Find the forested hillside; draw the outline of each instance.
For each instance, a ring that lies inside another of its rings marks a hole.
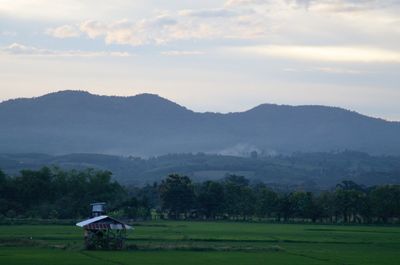
[[[260,105],[248,111],[224,114],[218,113],[197,113],[168,100],[155,95],[143,94],[131,97],[114,97],[100,96],[78,91],[63,91],[36,98],[11,100],[0,103],[0,150],[5,153],[45,153],[49,154],[94,153],[120,155],[150,156],[171,153],[194,153],[201,152],[245,156],[254,151],[264,155],[277,154],[290,154],[294,152],[325,152],[351,150],[366,152],[372,154],[400,154],[400,123],[373,118],[340,108],[320,106],[294,106],[267,104]]]
[[[241,157],[205,154],[173,154],[145,159],[137,157],[128,157],[92,154],[74,154],[57,156],[37,154],[0,154],[0,168],[8,174],[18,175],[19,171],[25,169],[39,169],[44,166],[54,166],[66,169],[79,169],[94,168],[113,172],[113,178],[124,184],[140,186],[158,181],[168,174],[177,173],[190,176],[194,181],[215,180],[222,179],[228,174],[235,174],[244,176],[254,182],[260,182],[285,186],[303,186],[311,189],[321,187],[330,187],[343,180],[352,180],[358,183],[366,185],[389,184],[400,183],[400,156],[372,156],[364,153],[347,151],[339,153],[298,153],[288,156],[261,156],[254,151],[250,157]]]

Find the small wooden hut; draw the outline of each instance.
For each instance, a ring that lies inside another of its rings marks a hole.
[[[120,249],[124,248],[124,244],[126,237],[128,229],[132,229],[132,227],[124,223],[106,215],[104,215],[105,211],[104,210],[105,203],[91,203],[92,209],[92,218],[86,220],[78,223],[76,225],[84,228],[84,233],[85,245],[86,249]]]

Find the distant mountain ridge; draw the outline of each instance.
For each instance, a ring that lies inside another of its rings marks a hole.
[[[54,154],[81,153],[97,153],[123,155],[150,156],[171,153],[183,153],[195,152],[218,153],[233,155],[246,155],[255,150],[259,154],[289,154],[295,152],[318,152],[352,150],[376,154],[400,154],[400,123],[365,116],[355,112],[334,107],[316,106],[295,106],[263,104],[247,111],[223,114],[219,113],[200,113],[192,111],[171,101],[152,94],[142,94],[130,97],[100,96],[81,91],[63,91],[29,99],[15,99],[0,103],[0,150],[4,153],[27,153],[32,152]]]

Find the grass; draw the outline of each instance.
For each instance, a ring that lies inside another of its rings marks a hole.
[[[83,251],[82,246],[82,229],[72,226],[50,225],[30,225],[0,226],[0,264],[15,265],[33,265],[108,264],[192,264],[219,264],[241,265],[260,264],[303,264],[392,265],[400,264],[400,227],[316,225],[280,224],[206,222],[160,222],[137,223],[135,229],[129,233],[127,244],[130,249],[123,251]]]

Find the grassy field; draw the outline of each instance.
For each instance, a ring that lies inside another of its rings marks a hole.
[[[127,243],[129,249],[122,251],[84,251],[82,247],[82,231],[79,227],[50,225],[40,226],[0,226],[0,264],[9,265],[67,265],[75,264],[84,265],[94,264],[98,265],[109,264],[172,264],[176,265],[183,264],[231,265],[238,264],[242,265],[259,264],[300,264],[314,265],[312,264],[365,265],[371,264],[378,265],[400,265],[400,227],[352,226],[276,224],[240,223],[184,222],[148,222],[136,224],[134,231],[130,231]]]

